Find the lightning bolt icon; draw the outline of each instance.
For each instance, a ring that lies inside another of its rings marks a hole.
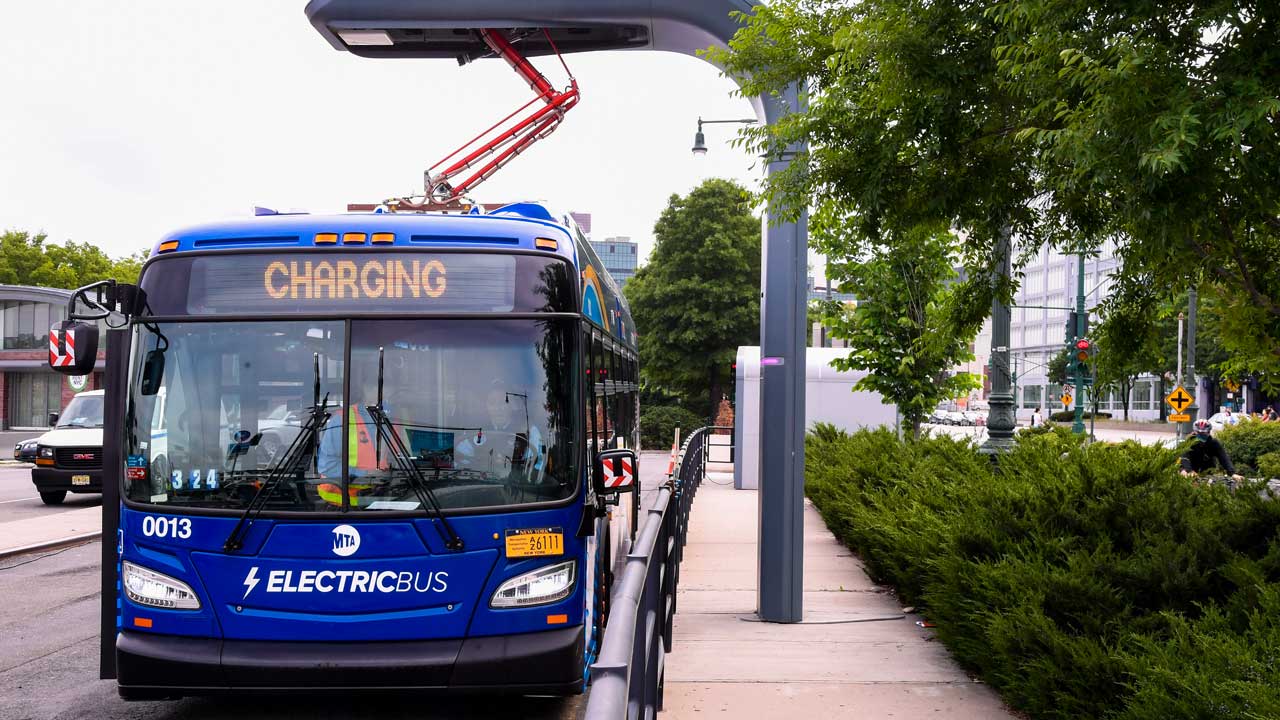
[[[260,581],[260,580],[257,576],[258,566],[252,566],[243,583],[247,588],[242,600],[247,599],[248,596]]]

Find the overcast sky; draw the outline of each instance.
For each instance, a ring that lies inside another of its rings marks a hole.
[[[253,205],[342,212],[348,202],[370,202],[421,191],[422,170],[532,97],[528,88],[503,62],[491,60],[460,67],[448,60],[367,60],[331,48],[306,22],[303,0],[196,2],[189,0],[98,2],[0,0],[0,228],[47,232],[52,240],[92,242],[115,256],[150,247],[165,231],[196,222],[248,213]],[[690,152],[697,119],[752,117],[750,103],[732,95],[734,85],[701,59],[664,53],[632,52],[566,56],[581,88],[582,101],[554,133],[481,186],[474,197],[489,202],[537,198],[593,215],[593,239],[626,234],[641,242],[642,256],[652,246],[652,226],[671,192],[685,193],[708,177],[729,177],[754,187],[761,173],[753,158],[729,146],[734,126],[707,127],[708,156],[696,159]],[[535,60],[557,87],[565,80],[553,57]]]

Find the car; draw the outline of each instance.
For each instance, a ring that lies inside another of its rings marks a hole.
[[[1208,418],[1214,431],[1220,430],[1227,426],[1232,426],[1240,423],[1246,417],[1235,413],[1219,412]]]
[[[947,424],[960,426],[968,424],[964,413],[959,411],[948,411],[946,414],[948,419]]]
[[[76,394],[60,414],[51,413],[52,429],[39,438],[32,474],[32,480],[44,504],[55,505],[63,502],[68,492],[79,493],[98,493],[102,492],[104,390],[93,390]]]
[[[18,461],[27,462],[34,462],[36,456],[39,437],[22,440],[16,444],[14,450],[13,458]]]

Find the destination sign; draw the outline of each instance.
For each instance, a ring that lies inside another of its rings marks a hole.
[[[365,258],[361,260],[273,261],[267,264],[262,274],[264,292],[272,299],[311,300],[405,298],[440,298],[448,290],[447,267],[440,259],[387,259]]]

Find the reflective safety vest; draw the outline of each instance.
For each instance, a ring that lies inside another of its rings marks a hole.
[[[348,461],[352,469],[365,470],[386,469],[390,467],[386,448],[381,463],[377,460],[376,427],[371,422],[367,422],[357,407],[351,406],[349,412],[348,449]],[[322,483],[316,487],[318,495],[327,503],[336,506],[342,506],[342,494],[340,485],[333,483]],[[347,489],[349,503],[353,506],[359,505],[358,496],[361,492],[370,489],[373,485],[350,482]]]
[[[357,407],[353,406],[349,409],[348,452],[348,461],[351,468],[366,470],[383,469],[389,468],[389,458],[383,457],[380,463],[377,454],[377,428],[371,422],[367,422]]]

